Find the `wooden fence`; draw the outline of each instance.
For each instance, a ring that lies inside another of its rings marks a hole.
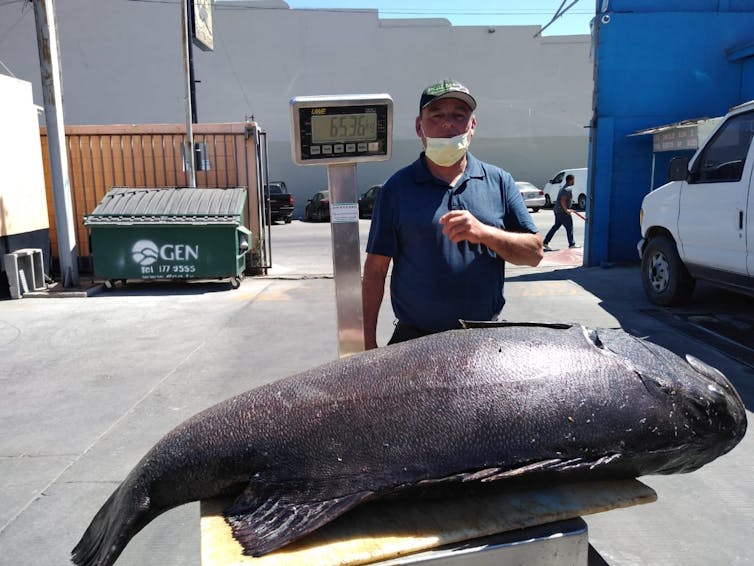
[[[83,223],[85,215],[91,212],[112,187],[188,187],[188,176],[183,167],[182,145],[186,141],[185,126],[173,124],[151,124],[147,125],[116,125],[66,126],[66,144],[77,250],[82,268],[87,269],[91,264],[88,232]],[[196,187],[204,188],[248,187],[248,198],[244,218],[253,235],[251,266],[269,267],[264,248],[264,214],[260,212],[259,185],[260,174],[259,143],[260,131],[255,123],[219,123],[214,124],[194,124],[193,131],[195,144],[205,143],[209,170],[196,172]],[[42,127],[41,135],[53,256],[58,255],[46,129]]]

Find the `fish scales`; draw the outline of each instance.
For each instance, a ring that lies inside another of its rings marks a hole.
[[[421,485],[451,486],[466,482],[501,481],[506,478],[541,473],[622,477],[692,471],[731,449],[742,438],[747,424],[741,400],[724,375],[696,360],[685,361],[669,351],[618,330],[592,331],[579,326],[557,328],[530,325],[451,331],[341,359],[238,395],[195,415],[171,431],[148,452],[100,510],[71,556],[77,565],[110,566],[135,533],[161,512],[184,503],[222,495],[236,498],[225,514],[234,534],[250,556],[271,552],[328,522],[364,501]]]

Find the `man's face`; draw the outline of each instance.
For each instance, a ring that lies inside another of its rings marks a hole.
[[[443,98],[435,101],[421,111],[421,115],[416,118],[416,134],[421,138],[424,145],[426,145],[425,137],[436,138],[450,138],[468,131],[470,139],[474,132],[476,122],[471,109],[462,101],[452,98]]]

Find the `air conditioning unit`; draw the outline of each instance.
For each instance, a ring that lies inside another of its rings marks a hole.
[[[46,289],[46,285],[44,273],[42,250],[35,248],[29,248],[25,249],[20,249],[4,255],[4,265],[9,284],[11,297],[15,299],[22,298],[24,294],[34,291],[40,291]]]

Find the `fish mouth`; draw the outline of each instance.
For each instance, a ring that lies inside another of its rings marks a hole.
[[[690,398],[699,412],[698,418],[707,420],[710,428],[718,433],[728,436],[729,446],[723,453],[728,451],[744,437],[747,429],[747,423],[745,407],[743,401],[735,388],[721,371],[691,355],[686,354],[686,361],[695,372],[705,378],[706,386],[699,398],[695,397]]]
[[[688,364],[698,373],[706,377],[727,394],[732,395],[739,405],[743,406],[743,402],[738,393],[724,374],[715,367],[711,366],[688,353],[685,357]],[[713,386],[709,386],[710,391],[714,390]]]

